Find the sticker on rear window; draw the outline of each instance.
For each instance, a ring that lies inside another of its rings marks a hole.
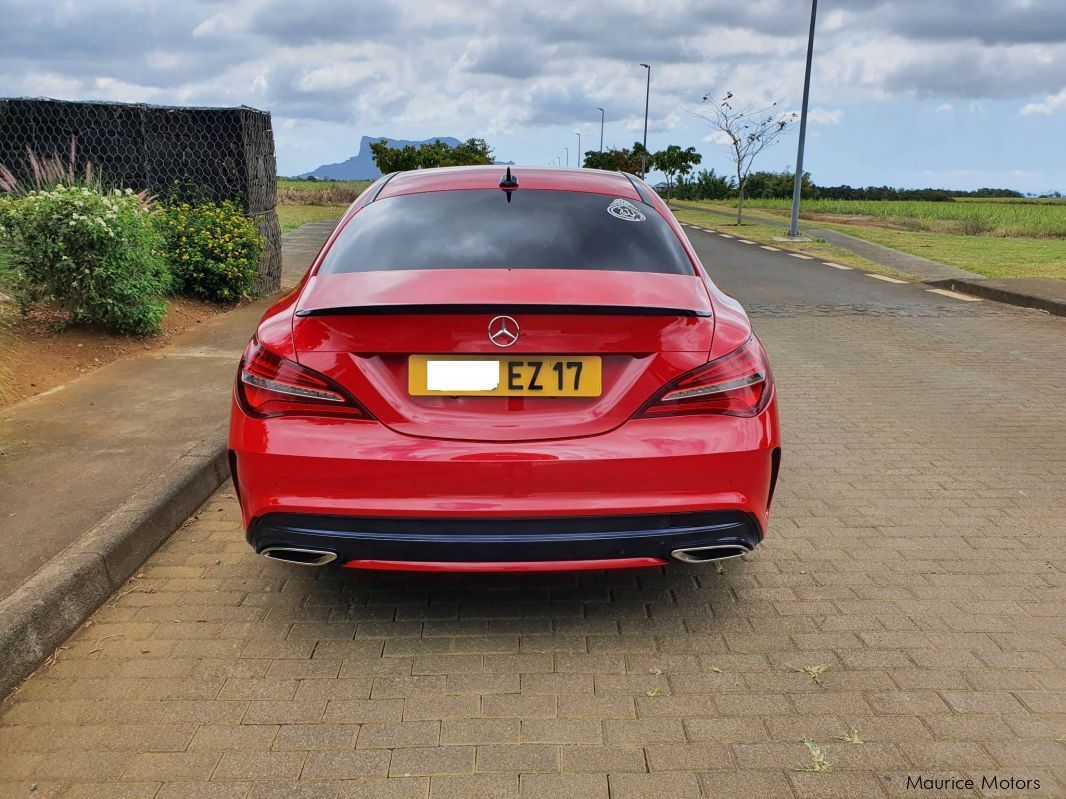
[[[611,215],[626,221],[638,222],[642,222],[646,220],[645,216],[641,211],[628,201],[623,199],[617,198],[610,203],[607,210]]]

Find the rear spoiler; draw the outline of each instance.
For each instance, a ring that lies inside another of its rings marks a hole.
[[[449,314],[498,314],[505,305],[497,304],[406,304],[324,307],[296,311],[295,316],[302,317],[341,315]],[[593,315],[614,316],[657,316],[712,317],[711,311],[649,306],[629,306],[528,304],[516,304],[506,303],[507,314]]]

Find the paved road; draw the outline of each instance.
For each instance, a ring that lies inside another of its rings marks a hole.
[[[343,576],[288,568],[249,556],[241,539],[232,492],[224,488],[5,708],[0,721],[0,797],[217,797],[563,797],[630,799],[637,797],[857,797],[1066,796],[1066,319],[986,302],[965,302],[693,230],[690,236],[722,286],[746,303],[775,364],[786,436],[784,468],[771,536],[753,557],[714,568],[673,566],[662,572],[507,577]],[[908,777],[1040,780],[1040,790],[908,790]],[[819,747],[829,772],[799,770],[814,763],[804,739]]]

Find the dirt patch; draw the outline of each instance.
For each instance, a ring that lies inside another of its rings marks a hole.
[[[895,230],[906,230],[906,227],[892,223],[885,219],[868,215],[851,214],[803,213],[802,217],[809,220],[851,225],[860,225],[866,227],[872,227]]]
[[[108,363],[169,345],[176,336],[232,308],[185,298],[172,298],[163,322],[163,332],[157,336],[141,337],[114,335],[77,326],[61,329],[62,314],[40,309],[25,317],[9,312],[8,319],[9,326],[5,334],[4,370],[7,386],[0,393],[0,409],[69,382]]]
[[[866,227],[872,227],[895,230],[907,230],[907,228],[890,222],[886,219],[869,215],[857,214],[816,213],[801,211],[801,218],[810,221],[819,221],[849,225],[860,225]],[[773,209],[766,212],[777,216],[788,217],[790,212]]]

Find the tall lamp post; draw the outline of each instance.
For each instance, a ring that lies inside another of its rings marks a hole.
[[[582,163],[581,132],[574,131],[577,137],[577,150],[576,167],[581,169]]]
[[[599,152],[603,151],[604,126],[605,118],[605,110],[601,106],[596,109],[601,111],[601,126],[600,139]]]
[[[648,117],[650,94],[650,81],[651,65],[642,63],[641,66],[647,69],[646,100],[644,122],[644,127],[643,144],[644,152],[641,157],[642,163],[642,172],[641,177],[643,180],[646,176],[647,160],[646,162],[647,150],[647,137]]]
[[[796,168],[794,180],[790,227],[788,237],[793,238],[800,237],[798,228],[803,172],[803,162],[808,105],[814,41],[817,5],[817,0],[812,0],[808,45],[806,59],[804,85],[802,100]]]
[[[564,149],[566,156],[565,166],[568,167],[569,165],[569,151],[568,147],[564,146]]]

